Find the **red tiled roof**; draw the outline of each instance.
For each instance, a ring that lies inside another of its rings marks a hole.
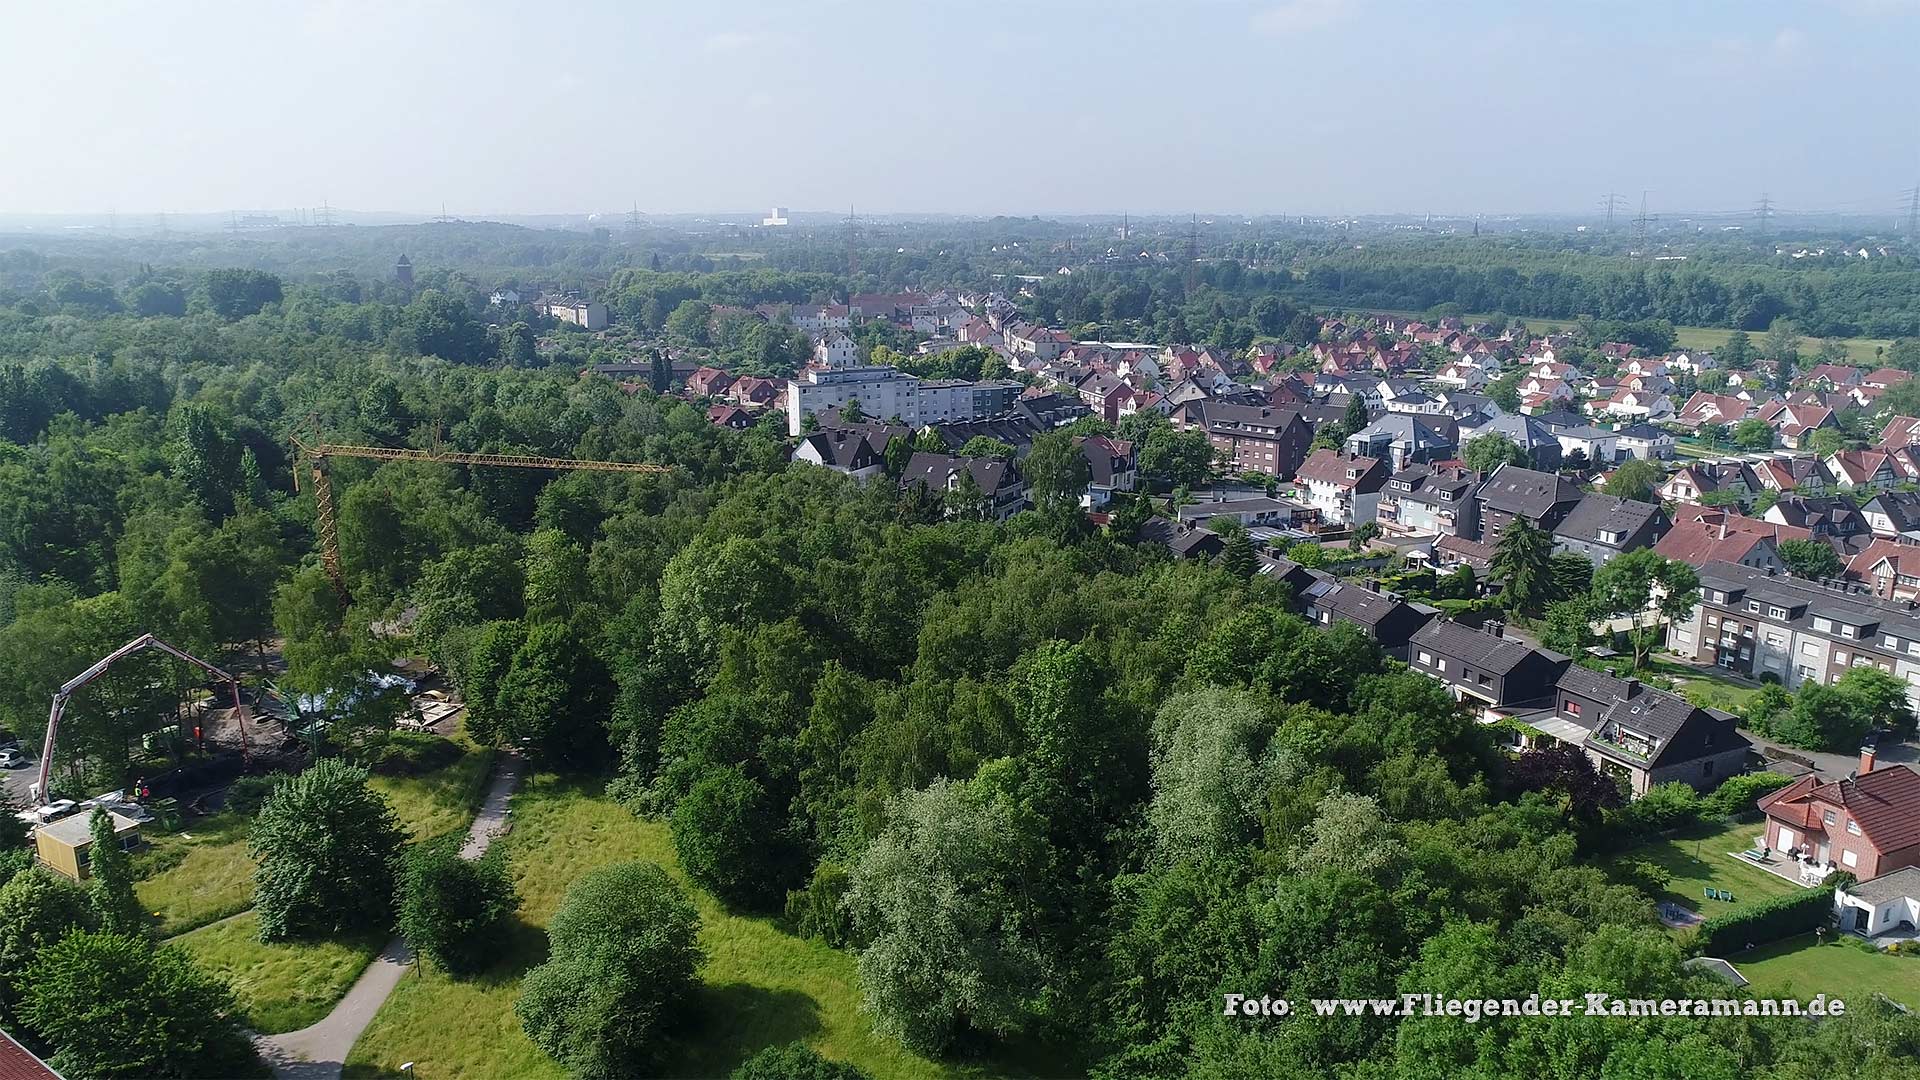
[[[1665,558],[1699,566],[1711,561],[1742,562],[1756,546],[1769,542],[1766,537],[1757,533],[1732,530],[1695,521],[1677,522],[1655,545],[1653,550]]]
[[[61,1080],[60,1076],[36,1056],[23,1047],[4,1031],[0,1031],[0,1080]]]
[[[1818,805],[1822,803],[1843,807],[1857,823],[1862,834],[1882,855],[1920,844],[1920,774],[1901,765],[1889,765],[1858,777],[1822,784],[1813,776],[1805,776],[1784,788],[1759,800],[1759,808],[1769,816],[1813,833],[1825,832]]]
[[[1895,574],[1906,576],[1920,576],[1920,546],[1899,543],[1891,539],[1876,538],[1864,549],[1849,559],[1842,575],[1849,580],[1865,582],[1870,578],[1872,569],[1884,560],[1891,560]]]

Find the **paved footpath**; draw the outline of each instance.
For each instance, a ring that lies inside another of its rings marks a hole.
[[[281,1035],[255,1037],[255,1045],[281,1080],[339,1080],[345,1057],[414,962],[411,951],[398,936],[373,960],[328,1016],[310,1027]],[[460,855],[471,860],[483,854],[491,842],[507,830],[508,803],[524,770],[524,762],[517,755],[503,754],[482,806],[472,824]]]

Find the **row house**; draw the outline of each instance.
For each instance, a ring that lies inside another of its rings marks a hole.
[[[1393,474],[1381,492],[1376,511],[1376,520],[1384,533],[1397,536],[1472,536],[1478,533],[1474,494],[1479,482],[1477,475],[1465,468],[1414,465]]]
[[[1571,658],[1504,637],[1504,625],[1495,620],[1476,630],[1448,619],[1433,619],[1411,636],[1407,663],[1415,671],[1446,684],[1456,699],[1473,707],[1482,721],[1491,722],[1518,711],[1535,709],[1552,695]]]
[[[1808,496],[1818,496],[1826,493],[1829,486],[1828,476],[1824,466],[1818,459],[1810,457],[1776,457],[1752,464],[1750,468],[1761,489],[1770,490],[1778,494],[1791,493]]]
[[[1197,400],[1184,403],[1173,410],[1170,419],[1175,429],[1204,431],[1214,448],[1216,459],[1229,463],[1237,471],[1258,471],[1284,479],[1293,477],[1306,459],[1315,432],[1299,410]]]
[[[1788,448],[1799,449],[1806,447],[1814,432],[1823,428],[1837,430],[1839,426],[1832,409],[1823,406],[1776,401],[1764,404],[1756,412],[1754,417],[1773,429],[1780,443]]]
[[[1872,665],[1909,683],[1909,699],[1920,703],[1920,612],[1903,602],[1877,597],[1862,584],[1816,583],[1723,562],[1713,562],[1700,569],[1701,600],[1686,620],[1674,623],[1669,644],[1674,651],[1698,663],[1715,665],[1751,678],[1772,673],[1791,691],[1807,682],[1832,683],[1853,666]]]
[[[1710,495],[1729,494],[1744,500],[1756,492],[1760,486],[1747,464],[1737,460],[1697,462],[1680,467],[1657,488],[1658,495],[1664,500],[1680,503],[1700,504]]]
[[[1674,416],[1675,422],[1691,427],[1714,425],[1730,426],[1748,418],[1752,410],[1752,403],[1738,396],[1713,394],[1703,391],[1696,391]]]
[[[988,516],[995,520],[1003,521],[1021,509],[1026,502],[1027,486],[1015,463],[1003,459],[914,452],[902,472],[899,484],[903,489],[920,486],[931,492],[950,497],[964,491],[969,476],[985,500]]]
[[[1298,468],[1295,478],[1303,493],[1306,504],[1320,513],[1322,521],[1330,525],[1350,527],[1375,520],[1378,502],[1390,473],[1387,463],[1377,458],[1346,456],[1329,449],[1314,451]]]
[[[1843,551],[1863,545],[1871,538],[1871,530],[1864,516],[1851,500],[1843,496],[1811,496],[1791,494],[1779,498],[1761,517],[1768,522],[1805,529],[1810,538],[1826,542]]]
[[[1705,520],[1684,520],[1675,523],[1653,546],[1653,550],[1664,558],[1696,566],[1715,561],[1732,563],[1764,571],[1784,572],[1786,567],[1779,557],[1777,541],[1772,534],[1729,527],[1724,522],[1712,523]]]
[[[1524,518],[1545,531],[1554,532],[1584,496],[1578,487],[1556,474],[1502,465],[1481,484],[1476,494],[1479,536],[1471,538],[1496,548],[1506,528],[1515,518]]]
[[[1834,485],[1840,489],[1854,491],[1886,491],[1900,481],[1892,454],[1888,451],[1869,449],[1839,451],[1827,457],[1823,463]]]
[[[1410,603],[1390,593],[1356,584],[1346,584],[1327,577],[1307,586],[1297,600],[1306,618],[1325,628],[1344,622],[1357,626],[1389,656],[1403,661],[1407,658],[1409,641],[1420,628],[1440,615],[1436,608]]]

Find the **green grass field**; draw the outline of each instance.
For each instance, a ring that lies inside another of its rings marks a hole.
[[[1812,934],[1793,937],[1726,958],[1750,981],[1755,995],[1808,998],[1823,992],[1849,1001],[1875,991],[1914,1009],[1920,1009],[1920,957],[1892,955],[1873,949],[1857,939],[1844,938],[1817,945]]]
[[[1656,864],[1672,875],[1668,887],[1656,899],[1669,901],[1711,917],[1769,896],[1799,891],[1800,886],[1732,856],[1734,852],[1749,849],[1763,828],[1758,822],[1698,825],[1675,836],[1631,849],[1614,860],[1642,860]],[[1705,899],[1704,891],[1708,886],[1735,894],[1733,903]]]
[[[149,849],[135,858],[136,891],[146,909],[156,916],[162,936],[176,935],[244,911],[251,906],[254,862],[246,853],[247,821],[234,815],[222,814],[202,819],[177,834],[154,834]],[[414,777],[373,777],[372,786],[387,798],[413,839],[430,838],[466,827],[477,805],[492,761],[491,751],[470,751],[444,769]]]
[[[513,831],[500,841],[521,894],[520,925],[496,969],[476,979],[457,982],[430,968],[405,980],[355,1047],[348,1061],[348,1076],[396,1076],[401,1063],[416,1062],[411,1074],[420,1078],[563,1077],[565,1073],[524,1037],[513,1010],[522,974],[545,956],[544,928],[570,883],[591,868],[638,858],[659,863],[686,886],[664,824],[640,820],[593,789],[540,776],[514,799]],[[704,893],[689,886],[699,911],[708,958],[700,972],[703,998],[692,1006],[703,1026],[687,1034],[683,1049],[668,1071],[671,1075],[724,1076],[743,1059],[764,1046],[803,1039],[827,1057],[853,1062],[881,1079],[974,1074],[925,1059],[874,1033],[861,1012],[852,956],[788,934],[767,920],[729,915]],[[994,1068],[976,1075],[1007,1075]]]
[[[185,949],[204,970],[229,981],[249,1028],[267,1034],[298,1030],[322,1019],[384,945],[385,934],[346,942],[261,944],[257,917],[251,910],[179,936],[169,942]]]
[[[1713,350],[1723,347],[1733,331],[1729,329],[1705,327],[1677,326],[1675,330],[1677,348]],[[1890,339],[1858,338],[1841,339],[1847,348],[1852,363],[1879,366],[1878,350],[1883,350],[1892,344]],[[1519,320],[1536,334],[1552,328],[1569,329],[1576,320],[1527,318]],[[1803,339],[1802,353],[1812,353],[1817,347],[1818,339]],[[1765,331],[1748,331],[1749,337],[1757,345]]]
[[[160,935],[187,949],[204,967],[228,979],[252,1028],[265,1034],[299,1029],[325,1016],[383,944],[386,935],[355,941],[267,945],[258,940],[258,924],[251,912],[255,863],[246,851],[248,820],[233,813],[209,816],[177,834],[155,834],[148,850],[135,857],[136,893],[156,919]],[[412,840],[427,839],[466,828],[482,796],[494,753],[470,749],[443,769],[411,777],[373,777],[372,786],[387,798]]]

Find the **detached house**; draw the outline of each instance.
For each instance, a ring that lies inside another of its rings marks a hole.
[[[1306,504],[1320,512],[1322,520],[1329,524],[1351,526],[1375,520],[1378,501],[1390,473],[1387,463],[1377,458],[1344,456],[1332,450],[1323,449],[1316,452],[1299,467],[1295,478],[1304,490]]]
[[[1088,489],[1082,499],[1083,505],[1091,509],[1100,509],[1109,504],[1115,492],[1133,492],[1136,479],[1136,459],[1131,441],[1104,436],[1090,436],[1075,440],[1089,465]]]
[[[1456,448],[1456,424],[1450,418],[1389,412],[1347,439],[1346,448],[1348,455],[1383,459],[1396,471],[1409,465],[1447,459],[1454,455]]]
[[[1765,845],[1800,865],[1802,880],[1817,881],[1828,873],[1844,869],[1863,881],[1920,863],[1920,774],[1898,764],[1876,768],[1871,751],[1863,751],[1860,772],[1839,781],[1824,782],[1816,775],[1808,775],[1760,799],[1757,804],[1766,817]]]
[[[1501,465],[1482,483],[1475,496],[1480,527],[1479,541],[1496,547],[1506,527],[1516,518],[1524,518],[1545,531],[1554,531],[1581,500],[1583,494],[1578,487],[1555,474]]]
[[[1839,451],[1829,456],[1824,463],[1835,484],[1843,489],[1858,490],[1886,491],[1899,482],[1891,455],[1885,451],[1869,449]]]
[[[1550,734],[1581,746],[1602,772],[1617,778],[1636,798],[1662,783],[1682,782],[1704,791],[1743,770],[1752,745],[1737,732],[1738,720],[1729,713],[1697,707],[1680,696],[1647,687],[1636,679],[1623,679],[1574,665],[1567,667],[1558,682],[1553,719],[1560,722]]]
[[[857,479],[865,479],[879,472],[884,464],[882,456],[862,432],[846,430],[827,430],[812,433],[801,438],[793,453],[793,460],[824,467],[853,476]]]
[[[1597,567],[1626,552],[1654,545],[1667,531],[1670,523],[1660,505],[1623,499],[1594,492],[1585,496],[1553,531],[1556,550],[1584,555]]]

